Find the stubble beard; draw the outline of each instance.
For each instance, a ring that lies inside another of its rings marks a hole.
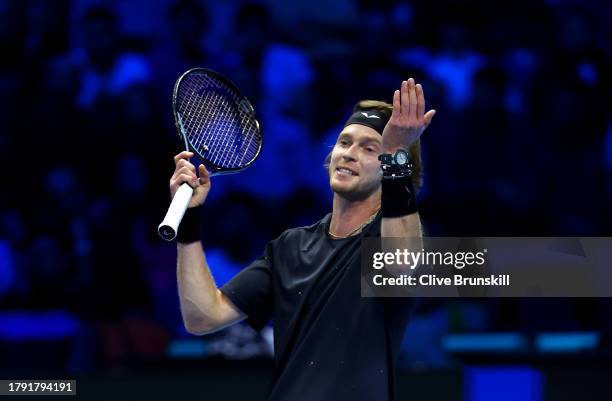
[[[376,192],[377,188],[375,187],[370,188],[368,187],[361,187],[356,183],[352,183],[349,185],[342,185],[342,183],[334,183],[334,179],[330,178],[330,187],[333,193],[347,200],[352,201],[359,201],[364,200],[371,196]]]

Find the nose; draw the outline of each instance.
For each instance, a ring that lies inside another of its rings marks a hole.
[[[342,155],[343,160],[348,161],[356,161],[357,159],[357,155],[358,151],[357,146],[358,145],[354,144],[348,148]]]

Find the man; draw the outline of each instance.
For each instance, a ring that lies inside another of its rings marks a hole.
[[[412,183],[415,178],[405,174],[405,170],[391,174],[381,167],[379,156],[403,150],[418,158],[419,138],[435,114],[434,109],[426,113],[423,88],[411,78],[394,92],[393,105],[370,101],[360,102],[340,134],[329,158],[330,185],[333,192],[333,212],[312,226],[287,230],[266,246],[263,256],[238,274],[221,289],[217,288],[208,268],[199,237],[198,207],[204,203],[211,186],[209,175],[202,164],[197,169],[187,161],[191,153],[183,152],[175,157],[176,169],[170,181],[172,195],[183,182],[188,182],[195,190],[179,232],[178,257],[178,278],[181,309],[186,327],[193,335],[210,333],[244,319],[258,331],[273,318],[276,368],[269,400],[391,400],[395,398],[395,366],[411,303],[408,299],[360,298],[360,241],[363,236],[406,237],[420,236],[421,232]]]

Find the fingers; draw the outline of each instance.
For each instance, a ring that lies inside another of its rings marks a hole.
[[[178,176],[179,175],[184,174],[196,177],[195,170],[196,169],[192,166],[182,166],[176,170],[174,175]]]
[[[174,157],[174,163],[176,164],[181,160],[187,160],[187,161],[192,157],[194,156],[193,152],[185,151],[183,151],[175,156]]]
[[[408,81],[403,81],[401,85],[401,114],[406,117],[409,116],[410,108],[410,98],[409,94]]]
[[[204,185],[210,182],[210,174],[202,163],[198,168],[199,178],[196,174],[196,171],[194,165],[188,164],[190,165],[185,165],[177,169],[173,175],[170,181],[171,186],[178,186],[183,183],[187,183],[191,186],[195,188],[199,185]]]
[[[199,182],[195,174],[193,174],[182,173],[175,176],[173,180],[171,180],[171,185],[179,187],[178,186],[184,183],[186,183],[195,188],[196,187],[198,186]]]
[[[189,161],[189,157],[193,156],[192,152],[183,151],[174,157],[175,165],[176,165],[175,170],[170,180],[171,187],[177,187],[183,183],[187,183],[193,187],[196,187],[199,183],[198,176],[197,178],[195,166]]]
[[[419,89],[422,93],[422,87],[415,84],[415,80],[413,78],[409,78],[407,81],[403,81],[401,85],[400,94],[400,103],[401,105],[400,110],[402,115],[409,118],[416,119],[424,114],[419,114],[419,98],[418,93]],[[394,108],[395,110],[396,96],[394,93]],[[424,99],[423,101],[423,110],[424,108]]]
[[[184,159],[180,159],[176,164],[176,168],[175,170],[177,171],[182,168],[186,168],[193,172],[195,175],[196,170],[194,165],[190,162]]]
[[[424,92],[421,84],[417,84],[416,87],[416,94],[417,100],[416,115],[417,119],[419,119],[423,118],[425,111],[425,103]]]
[[[396,90],[394,91],[393,100],[393,114],[399,115],[400,113],[401,115],[401,107],[400,94],[400,90]]]
[[[415,86],[415,82],[413,78],[410,78],[407,83],[409,95],[409,104],[410,102],[409,108],[410,106],[409,113],[409,117],[413,119],[417,119],[417,107],[418,105],[417,100],[417,96]]]
[[[186,183],[193,188],[197,190],[201,186],[203,186],[205,193],[210,189],[210,174],[202,163],[197,168],[190,162],[190,158],[194,156],[194,152],[184,151],[174,156],[175,170],[170,180],[170,193],[173,198],[180,185]]]

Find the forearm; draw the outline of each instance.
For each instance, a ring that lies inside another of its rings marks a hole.
[[[395,217],[387,217],[382,219],[381,224],[381,238],[402,238],[405,240],[401,242],[401,246],[411,252],[420,252],[423,247],[422,229],[418,213],[413,213],[405,216]],[[417,270],[408,265],[387,265],[387,271],[393,275],[412,274]],[[397,247],[399,243],[394,241],[392,247]],[[395,252],[395,249],[384,249],[386,251]],[[383,248],[390,245],[383,242]]]
[[[418,212],[404,216],[396,217],[386,217],[382,219],[381,226],[381,237],[388,237],[407,238],[422,237],[422,229],[419,215]]]
[[[231,307],[225,297],[218,289],[210,272],[201,243],[198,241],[187,244],[179,243],[177,249],[178,254],[177,263],[177,276],[181,311],[186,329],[192,334],[205,334],[219,329],[238,320],[243,316]]]

